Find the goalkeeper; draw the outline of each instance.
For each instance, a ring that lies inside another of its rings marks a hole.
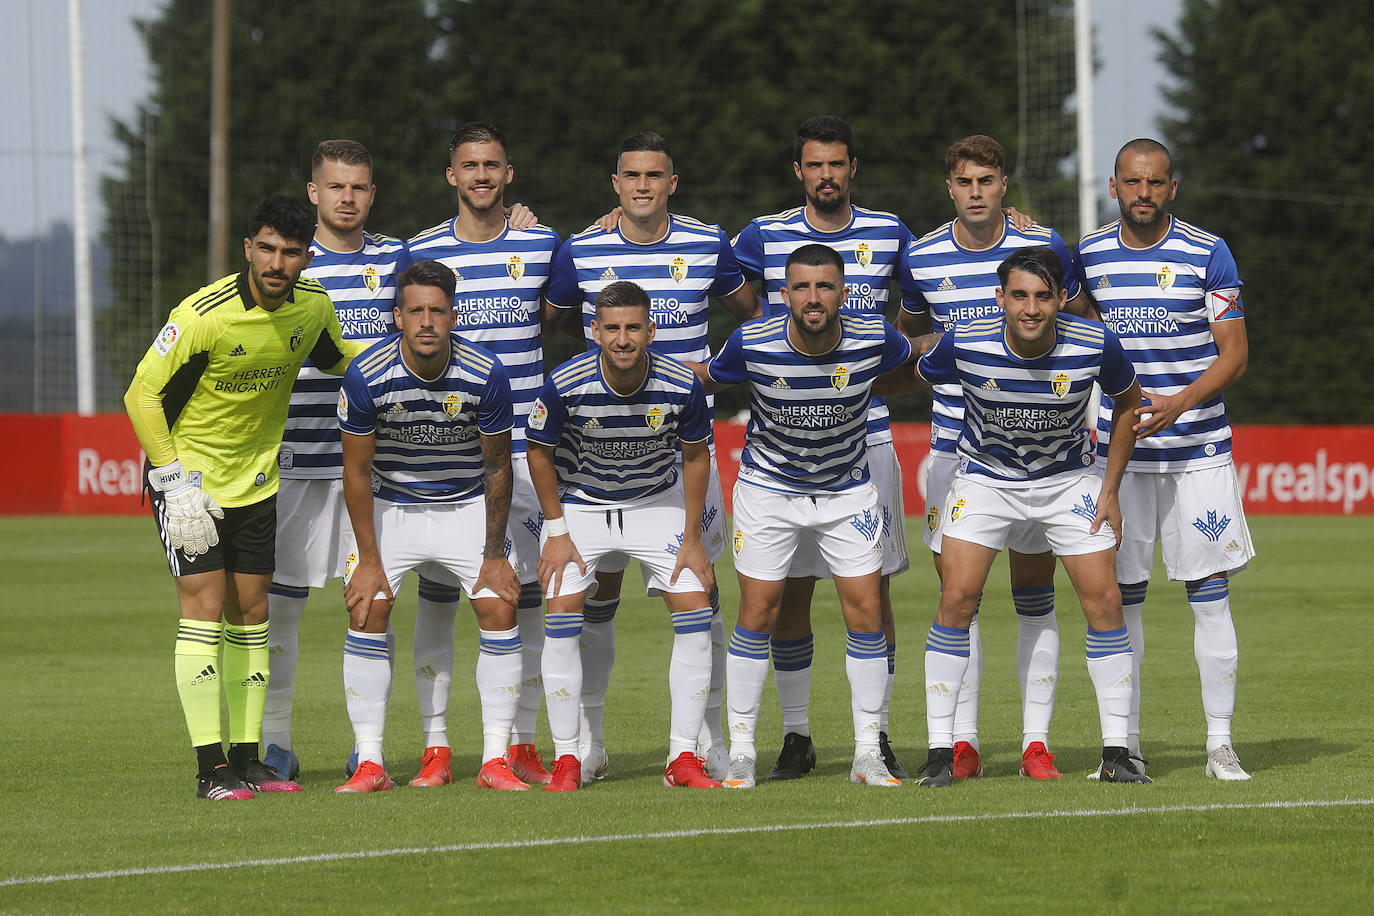
[[[180,618],[175,650],[176,684],[198,762],[198,796],[214,800],[249,799],[257,792],[299,792],[298,784],[280,778],[257,758],[268,677],[268,588],[274,568],[277,459],[293,381],[305,360],[330,374],[343,374],[354,348],[346,349],[334,307],[320,284],[300,276],[310,260],[315,217],[302,202],[283,196],[266,197],[252,213],[244,243],[247,269],[209,284],[179,303],[139,364],[123,400],[150,464],[147,477],[154,517],[177,585]],[[230,746],[225,756],[219,710],[221,683],[229,708]]]

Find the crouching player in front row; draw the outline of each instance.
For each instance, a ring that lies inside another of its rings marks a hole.
[[[634,283],[617,280],[595,296],[592,335],[599,346],[552,371],[530,413],[526,431],[529,471],[545,517],[538,573],[548,601],[542,667],[549,723],[557,757],[548,791],[578,790],[582,768],[577,755],[583,673],[579,643],[585,599],[601,562],[621,556],[639,560],[649,590],[663,593],[675,632],[668,679],[671,703],[668,763],[664,785],[719,789],[695,752],[711,683],[710,594],[715,574],[700,539],[700,525],[710,469],[710,415],[702,386],[691,369],[674,359],[648,350],[655,333],[647,293]],[[681,449],[681,481],[675,467]]]
[[[1135,439],[1131,426],[1142,397],[1134,369],[1115,336],[1102,326],[1059,313],[1065,302],[1062,264],[1050,248],[1028,247],[1014,253],[999,265],[996,298],[1004,314],[964,322],[950,331],[917,362],[917,376],[929,384],[960,384],[967,407],[957,449],[960,465],[938,521],[936,550],[943,555],[943,589],[926,648],[926,699],[930,753],[917,782],[928,787],[948,786],[953,780],[953,723],[961,684],[969,659],[969,627],[993,561],[1012,533],[1042,533],[1070,577],[1087,620],[1086,663],[1097,695],[1103,743],[1100,778],[1107,782],[1150,783],[1129,759],[1126,739],[1132,680],[1131,647],[1124,625],[1113,564],[1122,529],[1118,490]],[[1104,478],[1095,471],[1085,417],[1095,381],[1115,398],[1110,448]]]
[[[338,407],[342,438],[344,496],[356,542],[356,555],[347,558],[345,594],[350,620],[342,662],[347,704],[359,756],[358,768],[336,792],[363,793],[389,789],[393,785],[383,767],[382,744],[392,673],[385,634],[396,591],[409,569],[442,581],[456,580],[468,592],[480,630],[476,676],[483,722],[482,761],[477,785],[498,789],[529,789],[510,769],[505,758],[521,685],[521,646],[515,606],[521,589],[507,552],[506,530],[512,497],[511,433],[514,418],[506,369],[491,354],[454,336],[454,271],[431,259],[413,263],[399,278],[394,318],[401,331],[359,354],[346,373]]]

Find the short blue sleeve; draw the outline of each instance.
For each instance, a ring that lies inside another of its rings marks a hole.
[[[477,414],[478,427],[481,433],[489,435],[501,433],[512,429],[514,425],[511,391],[508,374],[502,363],[495,357],[488,353],[491,360],[491,368],[482,392]]]
[[[719,250],[714,281],[709,290],[709,295],[717,297],[729,295],[744,285],[745,280],[733,249],[723,230],[719,230]]]
[[[545,292],[545,296],[549,303],[560,308],[573,308],[581,305],[585,297],[578,283],[577,273],[573,258],[571,239],[557,249],[550,264],[549,280]]]
[[[955,333],[945,333],[941,337],[936,346],[921,356],[917,363],[917,372],[928,384],[957,384],[959,380],[955,362]]]
[[[1104,393],[1111,397],[1115,397],[1127,391],[1136,380],[1136,372],[1133,364],[1126,354],[1117,337],[1110,329],[1105,329],[1102,362],[1099,374],[1099,382]]]
[[[764,255],[761,232],[756,221],[751,221],[733,240],[732,245],[736,261],[744,277],[752,281],[762,279],[764,272]]]
[[[719,352],[706,363],[707,373],[713,381],[728,385],[738,384],[747,380],[748,376],[743,350],[742,333],[740,329],[735,329]]]
[[[355,359],[346,371],[342,382],[337,413],[341,430],[358,435],[366,435],[374,432],[376,425],[376,408],[368,385]]]
[[[566,420],[566,410],[562,398],[552,377],[545,382],[529,413],[526,423],[526,439],[551,448],[557,446],[561,438]]]
[[[893,369],[910,360],[912,355],[911,342],[893,326],[884,321],[884,339],[883,358],[879,368],[880,373]]]
[[[694,380],[691,390],[686,397],[683,409],[679,419],[678,436],[681,441],[689,443],[708,441],[712,434],[711,415],[703,388],[698,380]]]

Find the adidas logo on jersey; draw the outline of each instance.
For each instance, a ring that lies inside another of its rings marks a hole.
[[[240,343],[230,351],[229,356],[234,357],[242,356],[246,355],[246,351]]]
[[[948,292],[953,291],[957,288],[950,278],[946,276],[937,287],[937,290],[943,292]]]
[[[596,417],[590,417],[584,425],[584,429],[597,429],[602,428],[602,425]]]
[[[1102,290],[1111,289],[1112,285],[1107,275],[1103,275],[1098,282],[1095,289]]]
[[[989,379],[980,386],[981,389],[991,391],[999,391],[1000,387],[997,383],[995,379]]]
[[[463,282],[465,279],[457,268],[453,268],[452,270],[454,277],[457,282]]]
[[[786,379],[779,377],[769,386],[776,389],[790,389],[790,386],[786,380]]]
[[[600,280],[606,282],[613,282],[619,279],[618,277],[612,268],[608,267],[600,276]]]

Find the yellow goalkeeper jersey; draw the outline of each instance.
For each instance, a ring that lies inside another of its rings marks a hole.
[[[246,272],[223,278],[197,291],[177,306],[138,365],[126,401],[135,429],[154,466],[177,460],[222,507],[250,506],[276,493],[278,485],[277,460],[293,384],[305,360],[327,373],[341,375],[356,347],[346,346],[333,304],[319,282],[302,277],[295,284],[290,296],[273,312],[256,306]]]

